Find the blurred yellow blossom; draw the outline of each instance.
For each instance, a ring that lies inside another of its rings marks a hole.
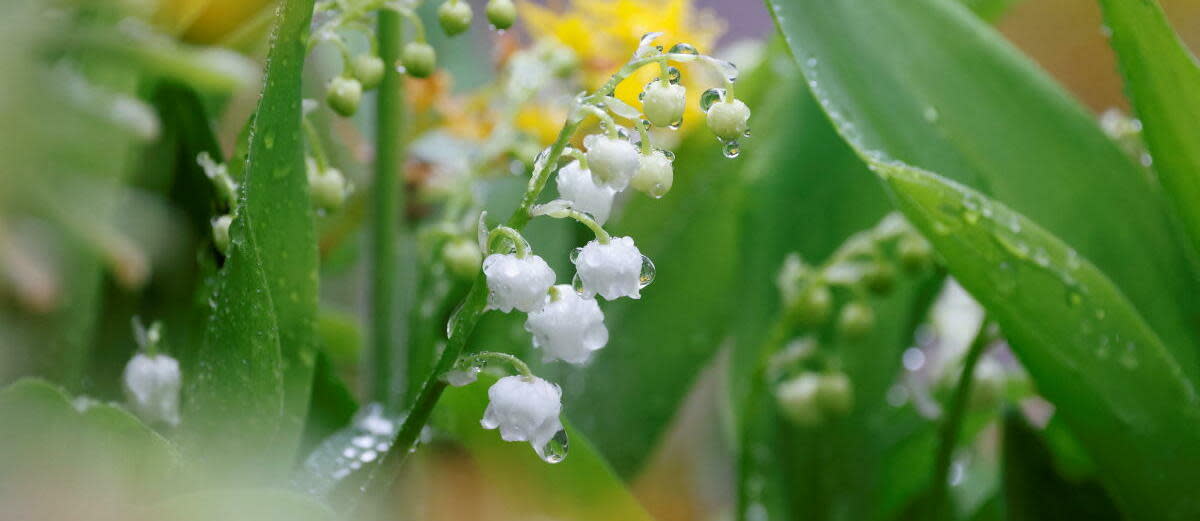
[[[564,5],[545,7],[526,1],[521,4],[523,24],[533,37],[553,39],[573,50],[579,58],[585,87],[592,89],[600,86],[616,68],[627,61],[635,50],[641,37],[648,32],[663,32],[657,43],[668,47],[679,42],[688,42],[704,53],[711,53],[714,44],[724,29],[723,24],[711,10],[696,8],[691,0],[574,0]],[[656,67],[644,67],[641,71],[617,87],[616,97],[635,106],[640,106],[638,96],[644,86],[660,73]],[[684,71],[683,84],[688,87],[688,118],[699,117],[698,100],[702,83],[695,73],[706,73],[701,66],[691,66],[693,74]]]

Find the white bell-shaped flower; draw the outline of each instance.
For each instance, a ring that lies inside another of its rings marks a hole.
[[[598,185],[595,181],[590,171],[582,168],[578,161],[573,161],[559,170],[557,177],[557,184],[559,193],[562,198],[571,201],[575,209],[588,213],[598,223],[603,225],[610,215],[616,190],[608,186]]]
[[[529,314],[525,326],[526,330],[533,334],[533,346],[543,350],[544,360],[549,361],[557,359],[574,364],[583,364],[590,360],[591,353],[604,347],[608,340],[608,331],[604,323],[604,316],[597,303],[594,299],[581,296],[569,285],[559,285],[554,288],[544,307],[540,310]]]
[[[637,148],[631,143],[625,140],[601,135],[590,135],[585,137],[584,144],[587,149],[586,155],[589,168],[597,183],[601,185],[610,187],[618,191],[625,189],[636,172],[639,166],[639,154]]]
[[[489,290],[488,305],[490,309],[496,309],[507,313],[514,308],[527,313],[539,309],[545,301],[546,292],[555,281],[555,273],[541,257],[531,254],[521,259],[515,254],[491,254],[483,262],[483,268]]]
[[[507,376],[499,380],[488,389],[489,403],[480,424],[486,429],[499,429],[501,438],[506,441],[529,441],[540,455],[543,449],[558,431],[563,428],[559,418],[561,410],[561,391],[558,386],[536,377],[516,376]]]
[[[129,406],[140,417],[149,422],[161,422],[174,427],[180,423],[179,407],[181,382],[181,375],[178,361],[171,357],[163,354],[150,355],[139,353],[132,358],[126,366],[123,373],[123,387]]]
[[[640,289],[645,285],[642,274],[644,259],[631,237],[613,237],[606,245],[594,240],[584,246],[575,257],[574,261],[585,295],[599,294],[608,300],[614,300],[621,297],[640,298]]]

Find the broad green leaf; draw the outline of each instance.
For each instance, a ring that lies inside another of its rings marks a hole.
[[[1142,170],[1099,130],[1093,117],[993,30],[956,2],[941,0],[767,0],[777,22],[818,101],[844,137],[864,155],[891,158],[935,172],[994,196],[1041,225],[1096,264],[1125,294],[1159,335],[1190,378],[1200,373],[1194,322],[1190,321],[1200,309],[1195,272],[1186,260],[1185,247],[1177,243],[1158,191]]]
[[[1200,71],[1195,58],[1172,30],[1162,10],[1154,0],[1101,0],[1107,25],[1111,31],[1111,44],[1117,55],[1130,100],[1142,124],[1146,144],[1152,156],[1154,169],[1197,248],[1200,248],[1200,165]]]
[[[1054,466],[1052,453],[1039,435],[1018,412],[1010,411],[1004,417],[1002,460],[1006,518],[1012,521],[1056,519],[1118,520],[1122,519],[1109,498],[1095,482],[1074,482],[1068,479]]]
[[[193,355],[185,368],[188,426],[193,444],[207,453],[219,454],[223,463],[239,462],[221,471],[231,473],[253,469],[255,473],[276,474],[287,468],[298,444],[309,400],[315,353],[313,317],[316,309],[317,255],[300,128],[301,114],[300,86],[312,0],[290,0],[284,3],[272,40],[262,95],[249,134],[248,154],[241,177],[240,211],[231,228],[233,246],[220,274],[203,348]]]
[[[1191,485],[1200,479],[1200,399],[1181,365],[1124,295],[1095,265],[1034,222],[973,190],[937,175],[895,162],[871,162],[872,166],[891,188],[898,206],[934,245],[957,280],[990,311],[1039,390],[1051,402],[1094,461],[1111,494],[1128,516],[1158,519],[1190,519],[1200,515],[1200,502]]]
[[[147,499],[163,492],[179,467],[179,455],[168,441],[127,412],[117,407],[81,398],[72,401],[59,387],[38,379],[23,379],[0,391],[0,484],[0,489],[13,490],[40,482],[53,483],[64,490],[86,487],[99,497],[121,502],[137,497]]]
[[[278,489],[231,489],[227,490],[209,490],[177,496],[152,505],[144,510],[140,519],[183,521],[331,521],[338,519],[329,508],[309,497],[293,491]]]
[[[569,453],[564,461],[550,465],[539,458],[528,443],[513,443],[502,441],[497,431],[482,429],[480,422],[488,402],[487,389],[497,379],[485,374],[476,382],[464,387],[447,389],[435,413],[435,423],[464,445],[478,466],[489,487],[493,487],[506,499],[508,512],[530,518],[544,517],[566,521],[611,521],[650,521],[650,517],[584,435],[567,423]],[[569,415],[572,409],[565,405],[564,416]]]

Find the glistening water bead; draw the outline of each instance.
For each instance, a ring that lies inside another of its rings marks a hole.
[[[714,103],[725,100],[726,90],[721,88],[710,88],[702,93],[699,101],[701,110],[707,112]]]
[[[562,462],[567,456],[569,451],[569,440],[565,429],[558,431],[540,448],[536,451],[540,458],[547,463],[554,464]]]

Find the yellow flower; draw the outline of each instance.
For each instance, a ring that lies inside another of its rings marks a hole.
[[[643,35],[650,32],[663,32],[657,43],[667,47],[680,42],[690,43],[702,52],[709,53],[723,29],[722,23],[711,11],[694,7],[692,0],[576,0],[559,9],[548,8],[526,1],[521,4],[523,24],[534,37],[553,39],[572,49],[580,60],[585,86],[590,89],[600,87],[614,71],[631,57]],[[639,107],[638,95],[647,83],[660,75],[657,67],[647,66],[621,84],[616,91],[617,98]],[[694,121],[699,116],[698,97],[707,85],[698,82],[701,65],[697,64],[684,71],[683,84],[688,87],[688,112],[685,120]]]

